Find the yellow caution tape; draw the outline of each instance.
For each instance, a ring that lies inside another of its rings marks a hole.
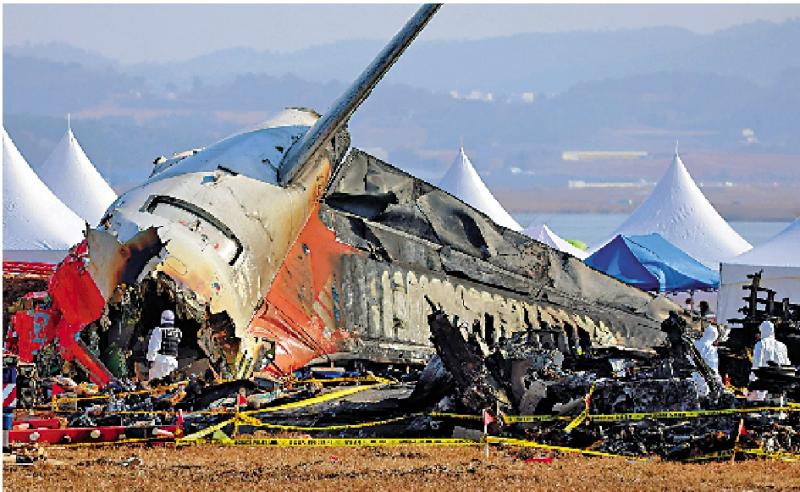
[[[770,406],[743,408],[737,408],[706,410],[639,412],[612,414],[589,414],[584,417],[589,421],[606,422],[611,422],[631,420],[640,420],[648,418],[659,419],[692,418],[709,416],[732,415],[765,412],[800,412],[800,404],[790,403],[785,406]],[[502,416],[503,421],[507,424],[524,423],[547,422],[559,420],[571,420],[583,417],[584,410],[578,417],[569,416],[547,415],[530,415]]]
[[[228,425],[238,425],[244,423],[244,425],[252,425],[247,423],[250,416],[257,414],[271,413],[279,411],[306,407],[326,402],[347,396],[384,384],[389,381],[376,378],[379,382],[379,385],[358,386],[335,391],[322,395],[298,401],[261,409],[242,412],[238,412],[233,418],[201,430],[185,437],[180,440],[185,441],[197,440],[223,428]],[[261,421],[254,419],[254,422],[261,424]]]
[[[731,449],[714,452],[695,457],[684,459],[685,462],[705,461],[724,458],[730,458],[735,451],[738,454],[761,456],[765,457],[769,459],[787,461],[800,461],[800,454],[778,451],[768,451],[758,448],[753,448],[749,449]]]
[[[268,413],[299,408],[315,405],[337,399],[380,386],[391,383],[391,381],[379,378],[376,378],[377,385],[359,386],[346,388],[295,402],[291,402],[280,405],[255,410],[251,410],[241,413],[249,415]]]
[[[585,407],[583,411],[563,429],[568,435],[575,428],[585,421],[589,415],[590,409],[591,398],[596,386],[594,382],[589,391],[584,398],[585,403]]]
[[[780,451],[767,451],[762,449],[756,448],[750,449],[738,450],[739,453],[755,455],[762,456],[772,459],[787,461],[800,461],[800,454]]]
[[[136,415],[146,414],[161,415],[173,415],[177,414],[178,410],[171,409],[173,410],[137,410],[115,411],[108,411],[101,412],[101,414],[118,415],[125,415],[129,414]],[[189,412],[185,410],[184,416],[203,414],[208,415],[229,415],[234,413],[234,410],[222,408],[213,408],[215,409],[198,410]]]
[[[375,376],[364,376],[362,377],[348,377],[326,378],[315,378],[303,379],[291,381],[291,384],[296,385],[311,383],[317,384],[334,383],[343,383],[351,382],[355,383],[368,382],[379,382]]]
[[[113,394],[102,394],[93,396],[79,397],[63,397],[57,396],[53,398],[53,405],[55,410],[63,402],[75,401],[108,399],[112,397],[118,398],[135,395],[158,393],[179,387],[188,383],[188,381],[182,381],[174,384],[153,388],[134,391],[124,392]]]
[[[208,427],[186,436],[180,439],[182,441],[189,441],[196,440],[200,439],[221,429],[229,425],[234,424],[234,422],[238,416]]]
[[[406,420],[413,417],[412,414],[393,418],[364,422],[353,424],[343,424],[323,426],[303,426],[293,425],[275,424],[263,422],[248,416],[240,423],[244,425],[291,431],[327,431],[355,429],[378,426]]]
[[[464,446],[472,446],[481,444],[481,441],[456,438],[239,438],[221,442],[211,440],[194,442],[197,444],[205,444],[209,443],[242,446],[293,447],[365,447],[388,446],[421,445]],[[189,444],[179,440],[175,443],[179,445]]]
[[[589,408],[587,407],[567,425],[564,429],[565,432],[569,434],[575,428],[585,421],[589,414]]]
[[[649,458],[608,453],[589,449],[575,448],[570,447],[549,445],[526,440],[510,438],[494,437],[489,436],[485,440],[490,444],[503,444],[515,446],[526,447],[569,453],[574,453],[593,456],[597,456],[621,458],[640,461],[647,461]]]
[[[687,462],[705,461],[724,458],[730,458],[733,453],[733,449],[728,449],[715,452],[709,453],[699,456],[687,458],[681,461]]]
[[[763,407],[738,408],[707,410],[671,411],[645,412],[624,413],[616,414],[592,414],[588,416],[588,420],[600,422],[609,422],[629,420],[639,420],[647,418],[659,419],[690,418],[709,416],[732,415],[737,415],[749,413],[768,412],[787,412],[800,411],[800,408],[789,406],[767,406]]]
[[[139,438],[132,438],[113,441],[88,442],[76,443],[52,444],[51,447],[90,447],[109,446],[118,445],[139,444],[155,442],[167,443],[171,443],[170,438],[155,436],[157,437]]]
[[[572,420],[574,416],[550,415],[520,415],[516,416],[503,416],[502,418],[505,424],[525,423],[546,422],[562,420]]]
[[[473,415],[452,413],[440,412],[433,412],[426,414],[432,417],[441,417],[457,419],[468,420],[472,420],[481,421],[482,419],[480,415]]]

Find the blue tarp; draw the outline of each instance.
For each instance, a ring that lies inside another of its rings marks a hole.
[[[647,291],[671,292],[697,290],[715,289],[719,287],[719,273],[708,268],[656,233],[647,235],[635,235],[631,236],[619,235],[585,260],[586,264],[611,276],[625,283]]]

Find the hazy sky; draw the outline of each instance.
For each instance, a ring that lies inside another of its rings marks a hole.
[[[388,39],[416,9],[416,5],[69,5],[5,5],[3,9],[4,44],[36,43],[60,41],[101,53],[124,62],[181,59],[221,49],[240,46],[279,51],[288,51],[345,39]],[[524,32],[590,29],[595,30],[633,28],[660,25],[678,26],[704,33],[759,19],[777,21],[800,16],[800,5],[494,5],[445,5],[422,34],[422,39],[471,39],[506,35]]]

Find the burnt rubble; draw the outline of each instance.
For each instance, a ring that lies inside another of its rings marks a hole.
[[[451,320],[443,311],[437,310],[429,318],[433,343],[444,365],[452,376],[460,402],[468,410],[475,412],[498,405],[500,411],[509,414],[549,414],[574,405],[594,387],[593,409],[604,413],[699,409],[701,400],[715,403],[721,396],[721,386],[710,373],[700,358],[687,356],[695,350],[687,336],[679,336],[677,346],[668,346],[659,351],[643,351],[620,347],[592,349],[571,338],[563,329],[547,328],[519,333],[495,343],[487,343],[466,323],[460,323],[458,319]],[[667,331],[680,330],[685,322],[677,317],[669,317],[663,324]]]
[[[451,410],[476,413],[486,410],[496,415],[520,415],[538,418],[504,422],[493,431],[542,443],[634,456],[658,455],[666,459],[689,459],[720,451],[730,451],[733,447],[767,449],[777,452],[798,452],[800,444],[796,437],[800,416],[797,412],[775,413],[713,413],[714,409],[744,409],[751,404],[726,389],[697,353],[684,318],[673,313],[661,325],[667,336],[664,345],[650,351],[613,347],[594,348],[581,343],[562,328],[547,326],[488,344],[470,324],[437,309],[429,317],[432,340],[449,376],[439,375],[440,380],[451,377],[452,393],[441,400],[451,403]],[[796,400],[796,380],[793,369],[765,368],[757,372],[765,378],[756,389],[769,389],[773,396],[772,405]],[[737,439],[741,427],[748,431]],[[570,420],[579,424],[568,430]]]

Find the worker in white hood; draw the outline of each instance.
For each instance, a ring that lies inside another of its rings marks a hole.
[[[760,339],[755,345],[753,353],[752,366],[752,370],[768,366],[770,361],[779,365],[791,365],[786,345],[779,341],[775,337],[775,329],[773,323],[769,321],[763,321],[759,327],[760,333]],[[767,391],[763,390],[754,390],[748,392],[748,400],[759,401],[763,401],[767,395]],[[757,378],[751,370],[750,380],[754,382]]]
[[[758,368],[769,366],[768,362],[773,362],[779,365],[792,365],[788,357],[788,353],[786,345],[775,338],[775,329],[773,323],[769,321],[763,321],[759,327],[760,333],[760,339],[755,345],[753,353],[752,368],[754,370]],[[750,380],[755,380],[756,376],[751,372]]]
[[[718,338],[718,333],[716,327],[710,325],[706,326],[702,337],[694,342],[695,347],[709,368],[719,377],[719,361],[717,348],[715,343]]]
[[[152,331],[149,340],[148,346],[147,359],[151,364],[149,371],[149,380],[161,379],[169,375],[178,368],[177,356],[178,354],[178,346],[181,340],[182,336],[180,329],[174,326],[175,320],[175,314],[170,310],[164,310],[161,315],[161,321],[160,326],[155,327]]]

